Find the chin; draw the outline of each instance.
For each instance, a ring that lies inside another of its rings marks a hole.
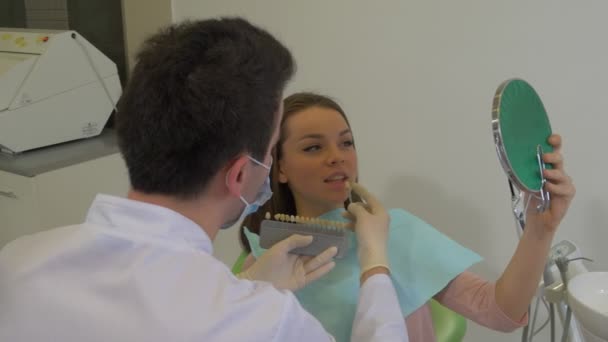
[[[326,203],[327,201],[333,208],[343,207],[346,200],[348,199],[348,195],[343,195],[345,196],[333,196],[329,198],[326,199]]]

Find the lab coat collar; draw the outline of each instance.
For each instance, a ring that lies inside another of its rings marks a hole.
[[[86,222],[105,229],[113,230],[120,234],[127,234],[133,236],[138,236],[145,239],[163,240],[170,243],[187,244],[196,249],[212,254],[213,250],[212,241],[202,228],[191,220],[180,214],[165,207],[133,200],[98,193],[87,215]]]

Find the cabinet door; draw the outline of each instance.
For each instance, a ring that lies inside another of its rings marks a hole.
[[[11,241],[20,236],[37,232],[40,228],[38,216],[39,212],[36,206],[36,196],[33,178],[24,177],[0,171],[0,248],[4,246],[7,242]]]
[[[40,209],[40,226],[45,229],[62,226],[82,223],[93,200],[97,194],[101,193],[123,197],[127,194],[129,188],[128,173],[120,155],[117,153],[112,155],[85,162],[36,176],[37,197]]]

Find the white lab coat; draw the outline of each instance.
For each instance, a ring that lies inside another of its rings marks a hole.
[[[84,224],[60,228],[20,238],[0,250],[0,341],[147,341],[328,341],[332,340],[318,321],[302,308],[291,292],[278,290],[267,283],[240,280],[233,276],[228,268],[212,256],[212,242],[203,230],[192,221],[169,209],[136,201],[98,194]],[[374,276],[364,284],[352,340],[407,340],[405,326],[398,307],[395,291],[387,276]]]

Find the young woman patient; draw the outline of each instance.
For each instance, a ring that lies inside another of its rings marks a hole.
[[[508,332],[526,324],[528,307],[536,290],[555,231],[566,212],[575,193],[571,179],[565,174],[560,150],[561,137],[553,134],[548,141],[556,150],[543,156],[544,161],[554,165],[553,170],[545,170],[546,186],[552,197],[550,209],[542,213],[528,209],[526,228],[511,260],[498,280],[492,283],[466,270],[481,259],[478,255],[454,242],[415,216],[401,209],[390,210],[391,224],[388,250],[392,277],[396,287],[411,341],[436,341],[428,301],[432,298],[465,317],[491,329]],[[357,155],[352,131],[345,113],[337,103],[328,97],[311,93],[297,93],[285,98],[280,140],[273,155],[275,161],[271,173],[273,196],[264,207],[244,221],[241,231],[242,244],[253,254],[248,257],[248,261],[264,252],[259,246],[257,234],[265,213],[294,215],[306,217],[320,217],[327,220],[345,220],[342,216],[349,203],[349,190],[346,182],[357,182]],[[336,266],[328,275],[296,293],[303,306],[320,320],[339,341],[348,341],[358,295],[359,273],[356,256],[355,239],[351,238],[350,248],[342,259],[336,259]],[[535,208],[534,198],[528,207]]]

